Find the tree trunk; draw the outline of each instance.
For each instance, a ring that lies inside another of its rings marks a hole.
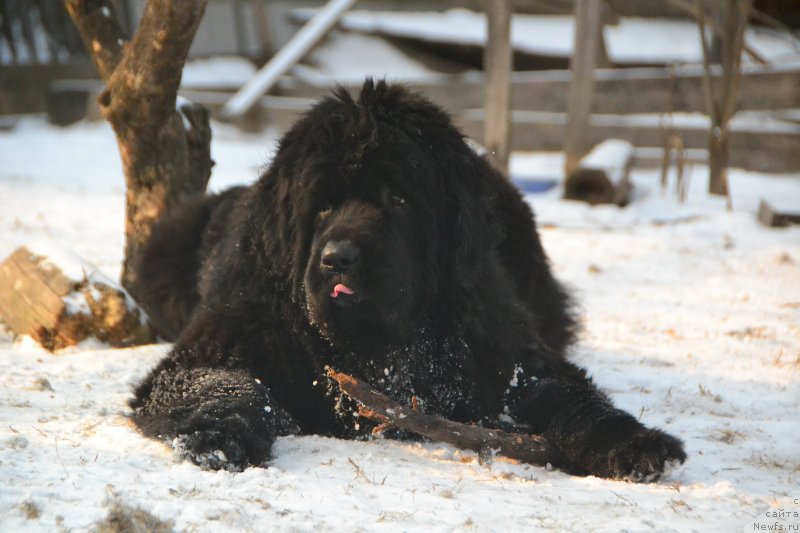
[[[728,195],[727,171],[729,164],[730,153],[729,142],[729,131],[727,125],[714,124],[712,121],[712,126],[709,138],[709,174],[710,178],[709,187],[709,193],[724,196]]]
[[[125,42],[121,29],[115,20],[111,2],[107,0],[64,0],[67,9],[77,27],[106,87],[98,99],[103,116],[110,122],[116,134],[126,181],[126,248],[121,282],[136,298],[138,286],[134,269],[143,245],[149,237],[152,225],[163,211],[184,197],[204,192],[211,172],[210,143],[211,135],[208,112],[201,106],[186,102],[176,108],[177,93],[184,64],[194,35],[203,15],[207,0],[148,0],[138,28],[130,42]]]
[[[718,44],[718,51],[708,44],[706,37],[706,16],[701,0],[696,0],[697,16],[703,53],[704,67],[704,89],[707,111],[711,121],[709,140],[709,193],[728,196],[727,172],[730,158],[729,137],[729,123],[735,112],[736,99],[741,73],[741,55],[744,48],[744,32],[749,16],[751,0],[726,0],[718,35],[712,31]],[[718,56],[721,72],[719,83],[712,86],[711,79],[711,65]]]

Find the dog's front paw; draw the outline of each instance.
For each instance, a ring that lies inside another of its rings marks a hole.
[[[267,458],[268,450],[258,456],[250,457],[245,448],[236,438],[219,430],[209,429],[181,435],[172,440],[172,444],[177,457],[191,462],[205,470],[226,470],[236,472],[242,471],[249,464],[259,464]]]
[[[614,444],[608,452],[608,471],[603,474],[607,477],[637,482],[649,482],[656,481],[669,470],[683,463],[687,457],[682,444],[680,440],[659,430],[641,427],[626,438]]]

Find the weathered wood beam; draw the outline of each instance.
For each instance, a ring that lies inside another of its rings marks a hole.
[[[733,121],[730,134],[730,166],[763,172],[800,172],[800,127],[787,124],[780,128],[767,129],[749,128],[738,125]],[[515,112],[512,116],[512,150],[533,150],[556,151],[561,149],[566,128],[566,115],[561,113]],[[651,120],[647,123],[638,117],[593,115],[587,128],[587,139],[590,144],[597,144],[608,138],[627,140],[638,147],[663,147],[666,130]],[[708,128],[706,122],[690,125],[674,125],[672,131],[681,138],[686,149],[708,148]],[[466,134],[479,141],[482,130],[482,111],[477,110],[462,114],[458,122]]]
[[[489,159],[503,174],[507,174],[510,151],[510,108],[511,93],[510,76],[512,68],[512,51],[510,39],[510,25],[512,9],[511,0],[490,0],[487,5],[487,29],[488,37],[484,55],[485,87],[485,101],[486,119],[484,123],[484,143],[489,155]]]
[[[629,69],[601,69],[593,71],[595,89],[592,105],[593,113],[610,114],[688,112],[706,113],[703,98],[703,67],[682,67],[674,69],[651,68]],[[743,69],[736,101],[736,109],[747,111],[790,109],[800,108],[800,68],[781,68],[751,67]],[[570,74],[565,71],[541,71],[537,72],[515,72],[511,74],[511,106],[513,110],[532,111],[566,112]],[[484,77],[473,73],[462,75],[444,75],[435,81],[408,83],[410,87],[423,93],[452,112],[483,107]],[[330,86],[320,87],[300,84],[282,92],[288,96],[317,98],[330,94]],[[712,87],[720,83],[720,70],[712,67]],[[347,86],[354,92],[359,85]]]
[[[594,78],[593,73],[597,65],[598,49],[597,43],[602,39],[602,0],[577,0],[575,6],[575,23],[572,55],[570,61],[570,70],[572,75],[567,94],[567,108],[568,120],[564,137],[565,174],[569,175],[577,168],[581,157],[586,154],[591,145],[587,141],[585,133],[592,107],[594,91]]]

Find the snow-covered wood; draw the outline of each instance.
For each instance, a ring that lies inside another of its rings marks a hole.
[[[762,199],[759,206],[758,217],[763,224],[772,227],[784,227],[793,224],[800,224],[800,207],[791,211],[781,211],[777,209],[766,200]]]
[[[612,64],[631,66],[700,63],[702,55],[695,25],[691,20],[619,17],[615,24],[607,24],[603,31],[608,58]],[[482,47],[486,40],[485,14],[455,8],[440,13],[405,11],[394,12],[367,10],[354,10],[342,17],[340,26],[346,30],[381,35],[434,46],[450,45]],[[512,17],[512,46],[516,52],[543,57],[569,58],[573,49],[574,18],[569,15],[534,15],[518,13]],[[771,30],[755,26],[747,29],[745,36],[748,47],[762,59],[772,63],[789,62],[797,59],[798,53],[790,30]],[[311,11],[298,12],[299,17],[308,18]]]
[[[16,249],[0,266],[0,322],[4,322],[18,335],[29,334],[45,348],[52,351],[76,344],[90,336],[118,347],[148,343],[155,340],[154,332],[147,322],[145,315],[122,288],[98,271],[96,267],[52,243],[38,243]]]
[[[578,167],[568,174],[564,186],[564,199],[584,201],[593,205],[598,204],[609,204],[626,205],[629,201],[631,186],[628,178],[632,165],[635,152],[634,146],[629,142],[618,139],[608,139],[597,145],[584,157],[578,163]]]

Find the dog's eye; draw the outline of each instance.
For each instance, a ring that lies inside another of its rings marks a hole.
[[[402,209],[406,207],[407,203],[406,199],[397,194],[391,193],[388,195],[387,202],[388,206],[397,209]]]

